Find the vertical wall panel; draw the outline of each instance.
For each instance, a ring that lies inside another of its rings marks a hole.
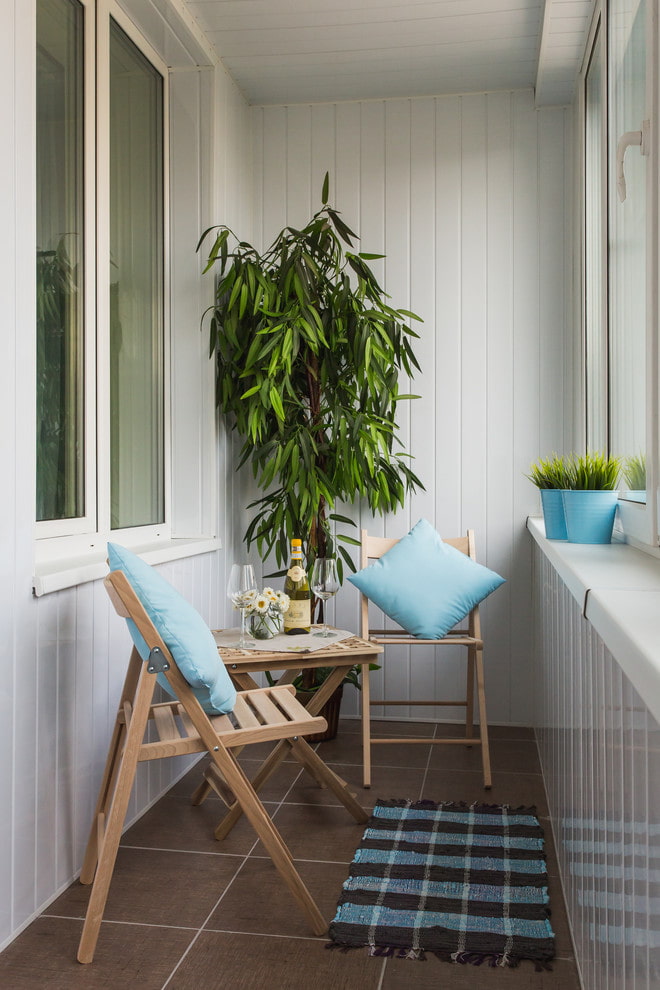
[[[486,319],[487,379],[486,463],[487,491],[485,534],[487,541],[487,556],[491,567],[500,573],[510,574],[513,557],[510,535],[513,524],[514,465],[513,448],[513,404],[502,384],[509,379],[514,362],[513,329],[513,270],[502,273],[499,258],[513,255],[513,190],[512,97],[511,93],[496,93],[487,96],[487,144]],[[492,710],[509,711],[511,665],[505,662],[510,652],[511,634],[511,583],[507,582],[500,592],[484,605],[484,617],[493,638],[503,647],[489,662],[490,671],[489,700]]]
[[[513,289],[513,342],[512,415],[513,429],[512,472],[513,481],[510,590],[512,603],[512,624],[517,634],[511,638],[511,669],[515,674],[511,681],[511,712],[519,711],[530,693],[530,669],[528,647],[531,636],[531,553],[523,522],[530,511],[538,511],[538,498],[523,479],[532,460],[545,453],[540,444],[539,425],[541,421],[558,422],[557,406],[566,404],[562,387],[549,408],[541,404],[540,380],[543,373],[539,343],[540,297],[544,274],[539,266],[541,230],[539,220],[539,158],[542,149],[541,138],[545,128],[546,114],[535,111],[531,93],[513,93],[512,147],[513,157],[513,242],[512,265]],[[564,244],[556,244],[554,250],[561,255]],[[561,437],[553,447],[561,448]]]
[[[457,427],[460,422],[461,391],[458,387],[461,355],[461,298],[457,288],[461,283],[462,274],[460,246],[461,242],[462,168],[461,143],[461,102],[454,97],[436,100],[436,134],[434,166],[436,180],[435,247],[436,251],[435,292],[435,312],[430,310],[435,348],[435,383],[433,387],[436,432],[434,472],[427,483],[431,465],[426,466],[425,484],[433,484],[436,520],[446,534],[460,532],[462,524],[461,500],[462,456],[461,436]],[[430,317],[424,310],[423,316],[427,321]],[[419,331],[423,335],[427,330],[423,326]]]
[[[568,122],[563,111],[535,111],[531,91],[302,107],[268,107],[252,110],[261,138],[254,167],[265,194],[254,223],[272,238],[276,215],[284,226],[283,200],[296,218],[307,191],[299,158],[312,126],[312,205],[315,201],[315,165],[320,140],[334,169],[330,187],[348,225],[358,229],[361,250],[387,254],[373,267],[395,306],[411,309],[423,318],[415,350],[423,370],[410,384],[421,400],[400,405],[397,425],[426,489],[408,498],[405,508],[382,519],[357,506],[349,509],[358,523],[374,532],[401,536],[423,515],[445,536],[475,528],[479,559],[505,575],[508,584],[483,605],[490,717],[496,722],[527,722],[532,689],[531,644],[531,556],[523,520],[537,508],[537,494],[524,476],[546,440],[559,449],[565,429],[563,379],[556,371],[564,362],[563,294],[557,280],[565,255],[563,216],[565,173],[562,136]],[[432,651],[398,649],[390,652],[391,663],[373,678],[376,697],[383,688],[388,697],[460,696],[465,666],[460,653],[436,665]],[[356,628],[358,596],[348,584],[337,597],[335,616],[340,625]],[[357,713],[357,699],[347,690],[344,712]],[[390,716],[414,717],[431,711],[388,710]],[[548,364],[552,381],[539,388]]]

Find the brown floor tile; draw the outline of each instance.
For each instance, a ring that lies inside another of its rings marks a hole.
[[[348,811],[341,807],[285,804],[281,806],[274,816],[274,822],[294,859],[301,859],[327,862],[350,863],[364,831],[364,824],[356,823]],[[263,845],[259,844],[255,851],[255,855],[266,855]]]
[[[363,788],[362,765],[329,763],[330,768],[347,783],[359,802],[366,810],[370,811],[378,798],[408,797],[416,800],[420,795],[425,773],[423,769],[390,768],[377,766],[372,768],[372,786],[368,789]],[[304,774],[294,785],[287,797],[286,803],[296,802],[317,805],[331,805],[340,806],[337,797],[329,790],[319,788],[308,774]]]
[[[397,767],[426,768],[429,756],[430,744],[404,744],[388,743],[372,745],[371,750],[372,765]],[[352,733],[347,734],[339,734],[335,740],[319,744],[318,754],[326,762],[362,765],[362,748],[358,741],[360,737]]]
[[[325,948],[325,939],[285,939],[251,935],[241,935],[203,932],[168,985],[168,990],[197,990],[201,987],[216,987],[220,985],[248,990],[315,990],[377,990],[384,960],[369,957],[361,952],[349,953],[330,951]]]
[[[529,740],[491,739],[489,745],[492,771],[525,773],[541,773],[536,742]],[[472,747],[456,745],[446,746],[434,744],[429,764],[429,769],[445,769],[479,771],[482,764],[481,747],[477,745]]]
[[[272,935],[309,937],[311,933],[305,917],[269,860],[252,856],[244,865],[222,899],[206,925],[207,929]],[[348,864],[300,862],[296,862],[296,867],[328,924],[335,915],[337,902],[349,870]]]
[[[531,727],[517,726],[509,726],[489,725],[489,737],[492,739],[526,739],[534,741],[535,737],[534,731]]]
[[[215,839],[214,829],[226,812],[226,807],[221,800],[208,798],[201,806],[192,806],[188,798],[174,797],[166,795],[127,831],[122,838],[122,845],[173,850],[184,850],[218,854],[247,855],[254,845],[257,836],[248,821],[244,817],[239,821],[228,837],[221,842]],[[271,814],[277,805],[267,804],[268,809]]]
[[[463,736],[465,731],[464,724],[460,722],[415,722],[372,719],[375,733],[383,735],[440,735]],[[489,735],[491,739],[519,739],[534,740],[534,730],[526,726],[504,725],[489,725]],[[340,720],[339,733],[361,733],[361,719],[347,717]],[[478,724],[474,727],[478,730]]]
[[[261,789],[259,793],[261,800],[267,802],[280,802],[301,770],[300,764],[295,761],[284,761],[274,774]],[[179,797],[190,802],[192,795],[202,780],[202,772],[206,764],[202,763],[187,774],[170,789],[167,796],[174,797]],[[251,759],[241,756],[240,761],[241,766],[248,777],[252,779],[263,762],[259,759]],[[214,801],[222,802],[219,796],[212,789],[205,802]]]
[[[141,990],[161,990],[166,980],[194,937],[195,931],[106,923],[102,924],[94,960],[91,964],[82,965],[77,962],[76,955],[83,922],[51,917],[39,917],[0,956],[0,985],[7,990],[115,990],[119,987],[132,987]]]
[[[492,776],[493,786],[488,791],[484,787],[481,773],[475,772],[444,770],[428,770],[426,777],[423,797],[435,801],[453,801],[480,802],[518,806],[535,806],[537,815],[547,817],[548,811],[543,781],[540,774],[526,773],[504,773],[494,772]]]
[[[557,875],[548,875],[548,889],[551,914],[550,921],[555,937],[555,953],[558,958],[572,959],[574,953],[560,880]]]
[[[434,990],[441,987],[451,990],[487,990],[492,987],[504,990],[581,990],[576,967],[572,960],[554,959],[552,971],[536,972],[532,962],[521,963],[517,968],[463,965],[447,963],[430,956],[425,962],[394,959],[387,960],[382,986],[382,990]],[[414,974],[409,968],[414,967]]]
[[[111,921],[200,928],[223,892],[241,864],[241,859],[233,856],[210,856],[199,853],[177,853],[154,850],[120,848],[103,917]],[[75,882],[48,909],[48,914],[84,918],[91,887]]]

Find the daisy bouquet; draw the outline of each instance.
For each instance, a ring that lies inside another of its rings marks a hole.
[[[271,638],[281,630],[283,616],[289,607],[289,596],[283,592],[275,590],[269,587],[264,587],[262,591],[249,592],[245,597],[246,602],[245,611],[250,623],[250,632],[255,638],[264,639]]]

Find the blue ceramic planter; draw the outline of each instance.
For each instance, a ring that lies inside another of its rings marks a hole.
[[[567,541],[567,533],[562,494],[562,490],[556,489],[541,489],[540,492],[546,533],[546,537],[551,540]]]
[[[569,542],[591,544],[609,544],[611,540],[618,497],[618,491],[586,490],[563,491],[563,500],[566,523],[567,538]]]

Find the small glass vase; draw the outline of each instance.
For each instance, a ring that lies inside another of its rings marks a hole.
[[[283,625],[283,614],[273,616],[261,613],[252,613],[249,617],[249,623],[250,633],[253,638],[260,640],[272,639],[276,635],[282,631]]]

